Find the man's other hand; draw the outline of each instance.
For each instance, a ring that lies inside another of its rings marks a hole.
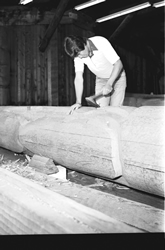
[[[78,103],[76,103],[72,105],[70,110],[68,114],[70,115],[71,114],[76,110],[82,107],[82,105]]]

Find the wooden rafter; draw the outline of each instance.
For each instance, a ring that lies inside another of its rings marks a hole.
[[[69,1],[70,0],[61,0],[57,8],[51,23],[50,24],[39,46],[39,50],[42,52],[44,52],[46,49],[48,45],[50,40],[54,33],[63,15],[66,9],[67,5]]]

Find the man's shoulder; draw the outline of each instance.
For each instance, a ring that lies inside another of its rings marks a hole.
[[[102,48],[106,48],[110,46],[111,46],[111,44],[108,40],[107,38],[100,36],[94,36],[90,38],[89,38],[96,47],[100,50],[104,49]]]
[[[74,63],[79,64],[83,64],[83,60],[78,57],[75,57],[74,59]]]
[[[98,43],[104,42],[102,43],[106,42],[104,41],[109,42],[108,39],[102,36],[95,36],[88,38],[93,42],[100,42]]]

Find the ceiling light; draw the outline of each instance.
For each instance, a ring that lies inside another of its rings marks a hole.
[[[152,5],[148,2],[141,4],[127,9],[120,11],[110,15],[105,16],[96,20],[96,22],[103,22],[108,20],[111,19],[127,14],[131,13],[132,12],[138,11],[138,10],[146,8],[151,6]]]
[[[27,3],[34,1],[32,0],[20,0],[19,4],[23,4],[24,5],[29,4]]]
[[[161,2],[154,3],[153,6],[157,8],[158,7],[160,7],[165,6],[165,1],[161,1]]]
[[[74,9],[79,10],[89,7],[93,5],[99,4],[100,3],[105,1],[107,0],[92,0],[90,1],[89,1],[74,7]]]

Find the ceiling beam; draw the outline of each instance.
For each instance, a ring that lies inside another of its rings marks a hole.
[[[39,46],[39,50],[42,52],[44,52],[46,49],[51,39],[51,38],[56,30],[57,27],[60,22],[61,19],[65,11],[69,1],[71,0],[60,0],[60,2],[58,6],[57,7],[56,11],[52,20],[50,24],[47,29],[43,39],[42,40]]]
[[[110,41],[115,40],[118,38],[118,37],[124,30],[128,25],[133,18],[136,14],[135,13],[127,15],[121,23],[113,33],[110,37],[109,39]]]

